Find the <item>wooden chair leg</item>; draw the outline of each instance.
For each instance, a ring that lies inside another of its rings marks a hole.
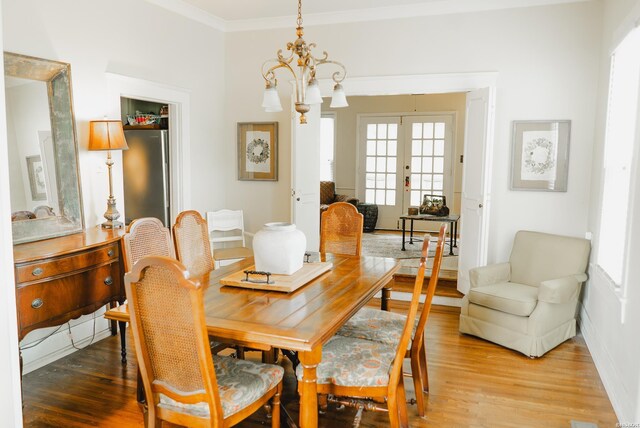
[[[237,358],[240,359],[244,360],[245,358],[245,350],[243,346],[237,346],[236,351]]]
[[[424,398],[422,382],[422,372],[420,363],[419,356],[412,355],[410,359],[412,376],[414,386],[417,408],[419,416],[424,417]]]
[[[388,412],[390,423],[390,428],[399,428],[400,426],[397,390],[395,396],[396,397],[388,397],[387,402]]]
[[[282,382],[278,386],[276,393],[273,397],[271,401],[272,406],[271,407],[272,411],[271,418],[271,424],[272,428],[280,428],[280,404],[281,406],[280,398],[282,391]]]
[[[407,409],[406,394],[405,390],[403,377],[401,375],[399,382],[397,396],[397,403],[399,414],[399,418],[400,426],[404,428],[409,428],[408,415]]]
[[[421,382],[422,384],[422,389],[424,393],[429,393],[429,389],[428,372],[427,368],[426,349],[424,341],[423,341],[420,352],[420,362],[421,370],[420,372],[422,376]]]
[[[321,414],[325,414],[327,412],[328,408],[328,395],[326,394],[318,394],[318,405],[319,411]]]

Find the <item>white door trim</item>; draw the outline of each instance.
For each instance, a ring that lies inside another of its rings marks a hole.
[[[178,213],[191,206],[191,185],[190,128],[190,92],[186,89],[174,87],[168,85],[113,73],[106,73],[108,88],[108,114],[112,117],[120,118],[120,97],[139,99],[168,104],[170,109],[169,126],[170,151],[171,215],[171,224],[175,221]],[[118,186],[122,186],[122,173],[120,173]]]

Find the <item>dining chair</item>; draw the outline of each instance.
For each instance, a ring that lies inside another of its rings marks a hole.
[[[321,218],[320,250],[321,254],[327,252],[331,253],[360,256],[361,252],[363,225],[363,215],[359,213],[354,205],[346,202],[337,202],[330,205],[327,210],[322,213]]]
[[[281,366],[212,355],[208,340],[204,308],[204,292],[208,280],[204,277],[191,276],[183,264],[176,260],[161,256],[147,256],[138,261],[131,272],[125,274],[125,286],[138,362],[145,391],[147,405],[146,426],[151,427],[160,426],[163,421],[190,427],[228,427],[236,424],[270,402],[272,411],[271,426],[275,428],[280,426],[280,399],[284,370]]]
[[[384,411],[388,412],[391,427],[409,427],[406,403],[406,397],[402,369],[405,356],[416,320],[424,276],[428,241],[424,241],[422,251],[422,255],[417,273],[409,309],[405,319],[399,341],[395,344],[389,344],[353,337],[335,335],[323,347],[321,361],[316,367],[317,391],[321,396],[320,403],[324,401],[323,396],[328,396],[328,401],[338,404],[358,408],[353,426],[358,427],[364,410]],[[299,388],[304,381],[302,364],[296,370]],[[386,401],[387,409],[378,405]]]
[[[410,346],[406,349],[404,357],[410,359],[412,376],[416,395],[416,403],[419,416],[424,416],[425,410],[423,393],[429,393],[426,351],[424,340],[424,331],[437,285],[445,243],[446,224],[442,224],[439,231],[430,277],[426,292],[425,301],[420,312],[419,319],[413,330]],[[401,339],[407,315],[365,307],[356,313],[337,333],[341,336],[368,340],[389,345],[396,345]],[[427,251],[429,238],[426,234],[422,250],[422,258],[427,258]]]
[[[207,222],[197,211],[189,210],[179,214],[172,228],[177,258],[185,265],[192,276],[200,276],[210,272],[214,269],[214,263],[208,238]]]
[[[233,210],[223,209],[216,211],[207,213],[208,234],[215,266],[216,268],[233,263],[242,259],[253,256],[253,251],[246,247],[244,229],[243,210]]]
[[[156,255],[176,258],[175,251],[170,232],[159,219],[151,217],[147,217],[137,219],[131,222],[128,231],[123,237],[124,251],[125,272],[129,272],[137,261],[143,257],[149,255]]]

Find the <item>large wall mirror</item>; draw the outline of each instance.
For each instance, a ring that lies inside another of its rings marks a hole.
[[[76,135],[72,101],[70,64],[5,52],[4,57],[8,147],[11,197],[13,240],[14,244],[39,240],[79,232],[84,226],[78,163]]]

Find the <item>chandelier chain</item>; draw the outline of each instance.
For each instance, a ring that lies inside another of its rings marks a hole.
[[[298,7],[297,24],[298,27],[302,27],[302,22],[301,5],[301,1],[303,0],[298,0]]]

